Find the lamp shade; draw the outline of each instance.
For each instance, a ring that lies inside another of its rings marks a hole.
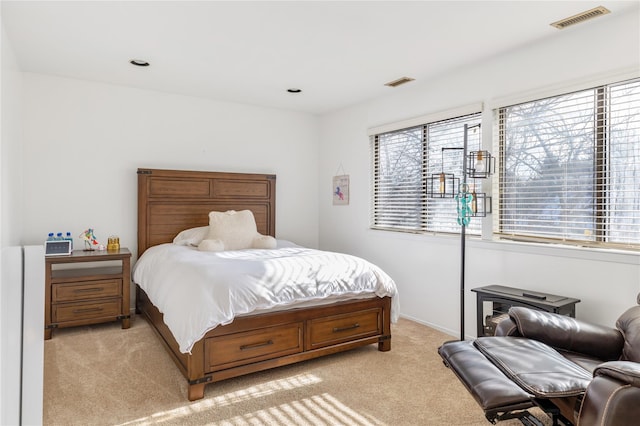
[[[486,217],[487,213],[491,213],[492,209],[491,202],[492,198],[485,193],[479,192],[471,192],[472,196],[471,209],[473,217]]]
[[[486,178],[493,174],[495,167],[495,157],[493,157],[489,151],[481,150],[479,151],[472,151],[468,154],[466,159],[467,163],[467,176],[471,178]]]
[[[459,178],[456,178],[454,174],[441,172],[442,173],[435,173],[426,179],[426,193],[428,197],[435,198],[454,198],[456,194],[459,183]]]

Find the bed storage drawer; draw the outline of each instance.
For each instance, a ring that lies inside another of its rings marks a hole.
[[[301,352],[303,351],[303,322],[298,322],[261,329],[209,338],[205,340],[205,368],[210,372],[217,371],[250,363]]]
[[[372,337],[383,333],[383,312],[381,308],[375,308],[366,310],[314,319],[307,321],[306,341],[307,345],[306,350],[314,349],[360,338]]]
[[[110,317],[115,318],[119,316],[121,311],[121,299],[110,300],[92,303],[78,303],[58,304],[52,306],[52,315],[54,323],[61,322],[67,322],[84,320],[96,318]]]
[[[64,284],[54,284],[52,287],[52,303],[102,298],[115,297],[119,297],[122,286],[122,280],[98,280],[94,281],[84,281],[80,283]]]

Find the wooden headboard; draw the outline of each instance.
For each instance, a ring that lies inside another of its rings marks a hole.
[[[175,236],[184,229],[209,225],[209,211],[251,210],[255,216],[257,228],[261,234],[275,236],[275,175],[261,174],[215,172],[167,170],[138,168],[138,257],[151,246],[172,241]]]

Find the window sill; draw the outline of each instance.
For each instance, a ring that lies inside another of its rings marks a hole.
[[[611,262],[640,265],[640,252],[628,250],[589,247],[585,247],[548,243],[523,242],[504,240],[477,240],[478,247],[489,249],[558,257]]]
[[[466,244],[467,249],[479,249],[521,253],[526,254],[569,258],[587,260],[612,262],[624,264],[640,265],[640,252],[628,250],[574,246],[548,243],[525,242],[493,239],[482,239],[478,236],[467,235]],[[398,232],[385,230],[368,229],[377,236],[394,239],[409,240],[416,242],[425,242],[434,241],[438,244],[453,245],[460,245],[460,234],[431,234]]]

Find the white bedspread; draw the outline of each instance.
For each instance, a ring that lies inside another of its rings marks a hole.
[[[392,279],[378,267],[358,257],[306,248],[291,244],[287,246],[268,250],[255,249],[223,252],[202,252],[193,247],[170,244],[164,244],[148,248],[135,265],[132,278],[147,294],[152,303],[164,314],[164,320],[176,339],[182,352],[189,353],[194,343],[203,337],[206,332],[220,325],[231,323],[235,317],[258,311],[322,303],[328,301],[352,299],[374,294],[380,297],[392,296],[391,318],[393,322],[397,321],[399,306],[396,285]]]

